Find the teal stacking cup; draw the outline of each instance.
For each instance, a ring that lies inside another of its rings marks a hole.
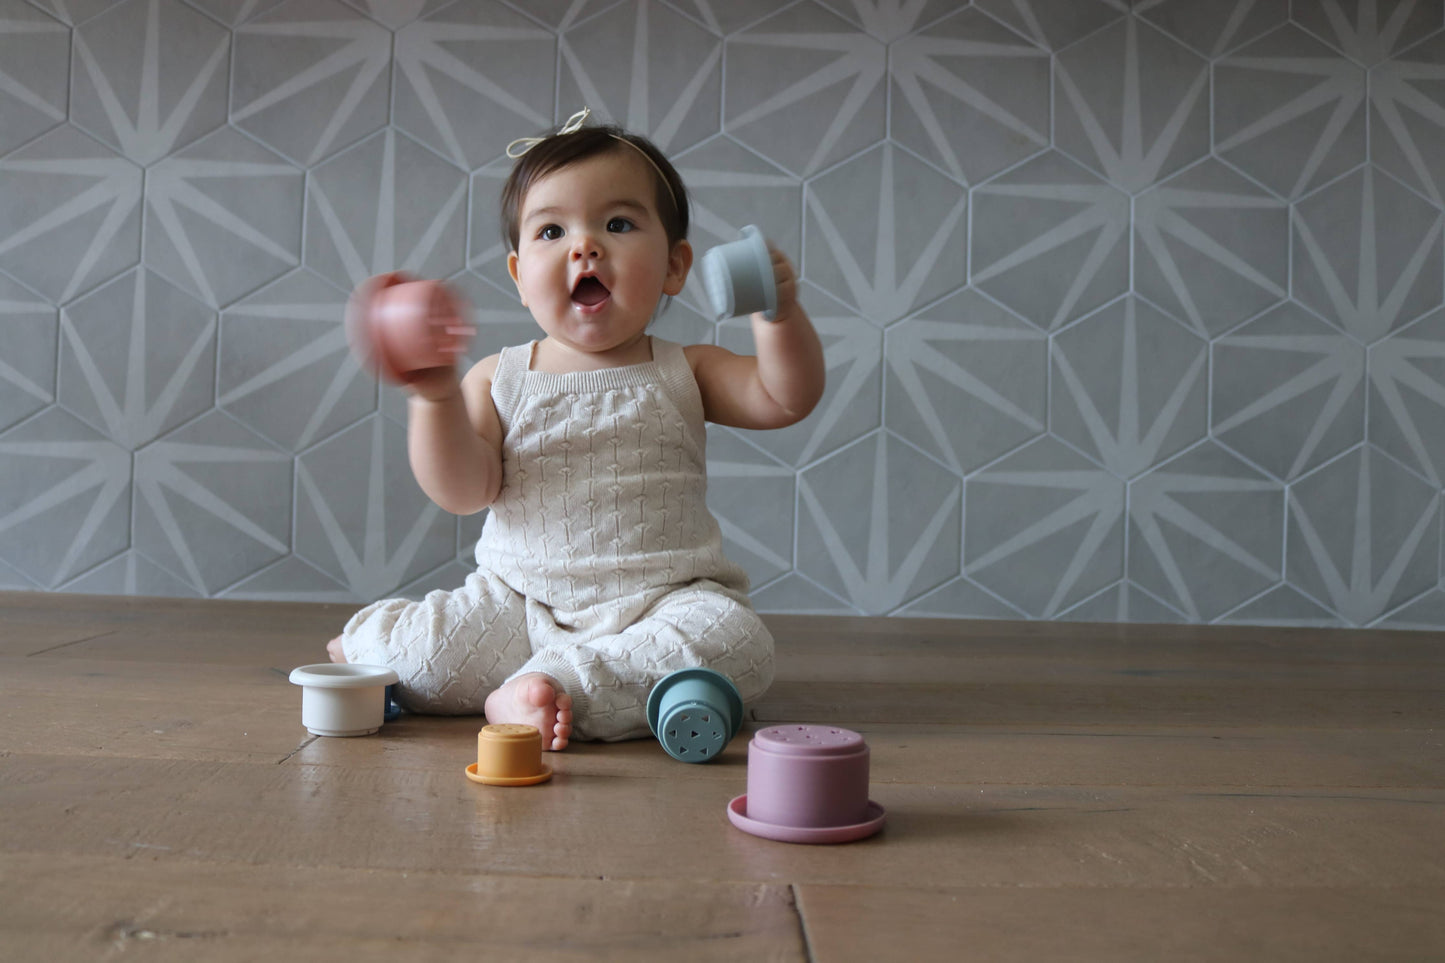
[[[675,671],[662,679],[654,686],[648,698],[647,715],[650,729],[670,756],[683,762],[704,763],[715,759],[741,727],[743,710],[741,698],[735,685],[725,676],[713,670],[699,667]]]
[[[776,285],[771,257],[766,241],[757,227],[750,225],[741,228],[742,238],[711,248],[698,261],[705,291],[717,321],[736,316],[760,312],[770,321],[775,320],[778,306]]]

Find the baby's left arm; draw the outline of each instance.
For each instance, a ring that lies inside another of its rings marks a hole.
[[[825,366],[822,346],[814,327],[797,298],[797,282],[793,267],[785,255],[770,245],[779,305],[773,322],[758,313],[751,318],[757,353],[755,357],[738,355],[719,346],[703,344],[685,348],[702,396],[705,418],[715,423],[747,429],[768,429],[786,427],[803,419],[821,399],[825,382]]]

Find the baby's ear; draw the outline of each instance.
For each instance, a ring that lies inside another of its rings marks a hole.
[[[518,271],[518,255],[516,251],[508,253],[507,266],[509,274],[517,288],[520,300],[523,306],[527,306],[527,301],[520,282]]]
[[[670,296],[675,296],[681,292],[688,276],[694,257],[694,253],[689,241],[685,240],[680,240],[674,245],[669,257],[667,274],[664,281],[663,292]]]

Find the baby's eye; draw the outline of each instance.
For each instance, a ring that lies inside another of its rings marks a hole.
[[[622,217],[614,217],[608,221],[607,226],[608,232],[615,233],[625,233],[634,229],[634,224],[626,218]]]
[[[538,239],[550,241],[559,239],[563,236],[563,232],[559,225],[549,224],[544,226],[538,231],[537,235]]]

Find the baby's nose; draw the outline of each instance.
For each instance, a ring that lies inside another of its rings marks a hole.
[[[572,249],[572,256],[575,261],[585,258],[595,259],[601,256],[603,247],[589,234],[576,234],[574,238],[574,243]]]

